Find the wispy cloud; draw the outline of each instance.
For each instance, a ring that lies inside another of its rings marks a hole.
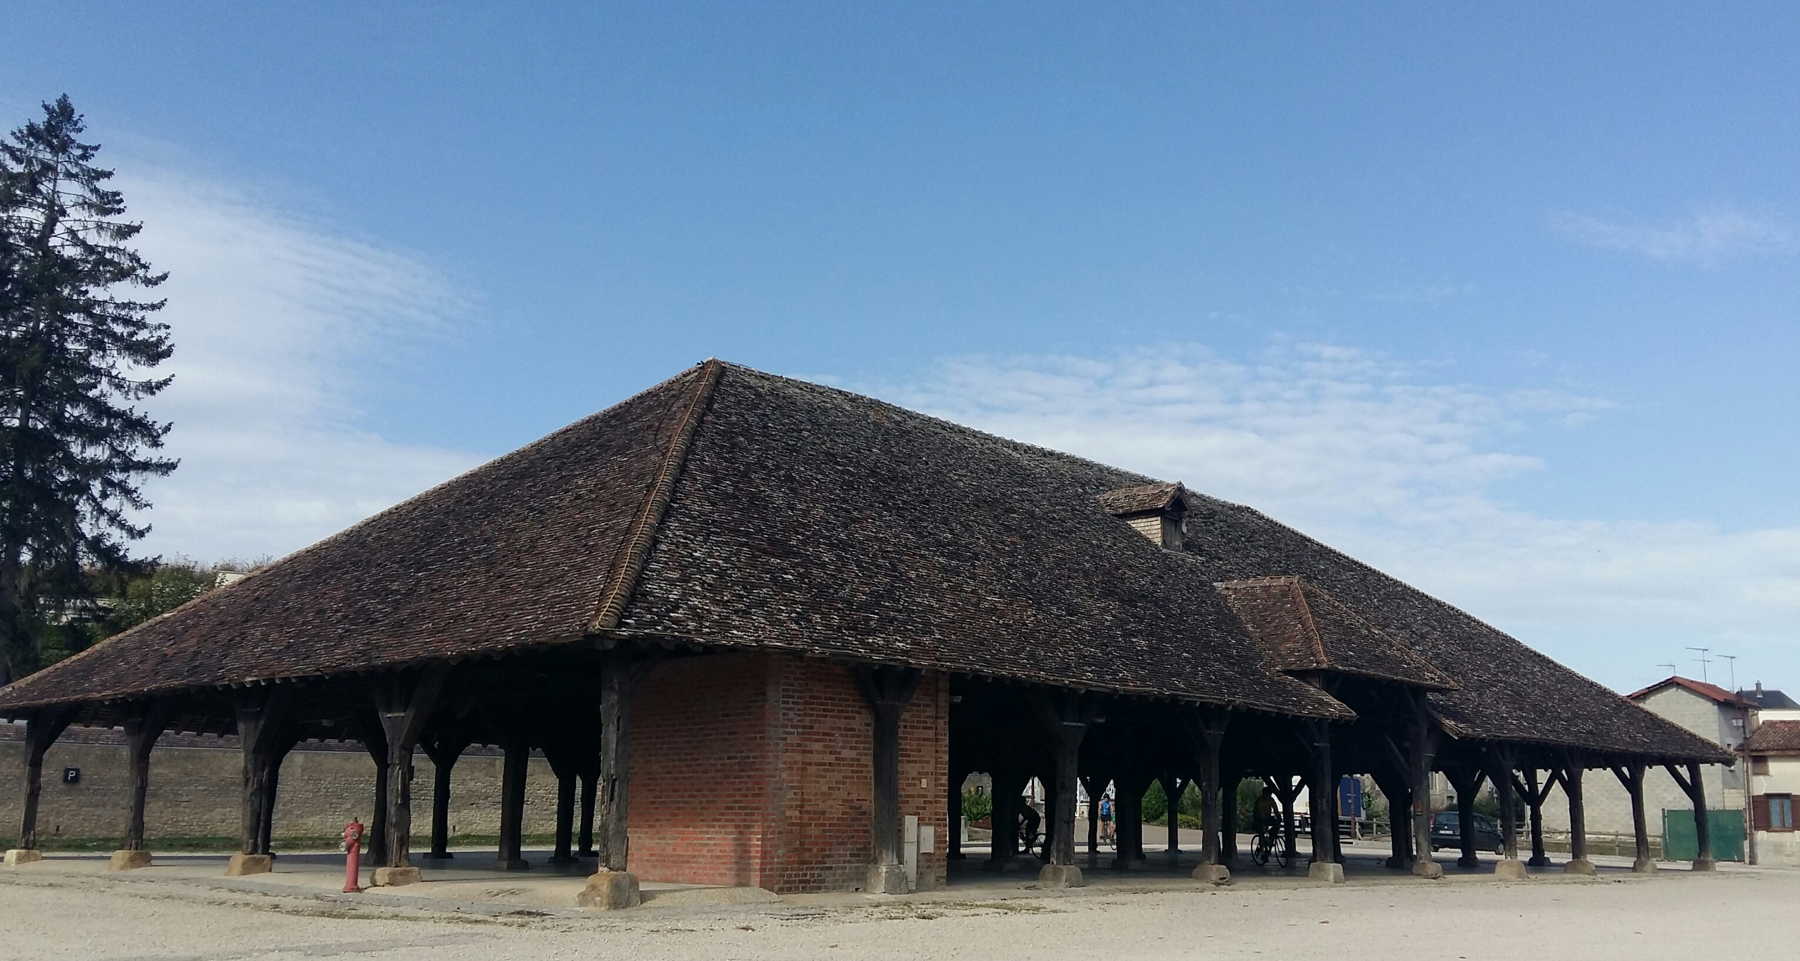
[[[150,483],[154,528],[145,550],[208,559],[277,555],[297,549],[472,465],[479,459],[468,453],[390,441],[364,428],[360,401],[370,376],[415,345],[449,336],[469,312],[463,295],[425,261],[296,216],[240,186],[195,178],[115,157],[131,216],[147,224],[138,244],[154,266],[172,273],[162,292],[170,301],[160,318],[171,324],[177,353],[161,370],[175,374],[174,384],[150,404],[155,415],[175,422],[168,452],[183,462],[171,477]]]
[[[1714,266],[1729,260],[1746,257],[1788,254],[1800,251],[1800,240],[1793,227],[1777,217],[1752,213],[1733,207],[1716,207],[1695,212],[1683,218],[1660,223],[1613,221],[1583,213],[1560,212],[1551,216],[1552,227],[1573,240],[1597,248],[1637,254],[1658,261]]]
[[[1170,479],[1264,511],[1482,616],[1600,679],[1621,686],[1642,682],[1654,664],[1694,642],[1735,649],[1741,668],[1800,673],[1789,626],[1800,597],[1800,527],[1731,532],[1703,522],[1664,523],[1567,519],[1519,509],[1497,493],[1507,479],[1554,468],[1533,449],[1545,432],[1577,429],[1592,420],[1628,415],[1607,399],[1551,388],[1484,389],[1444,380],[1441,372],[1343,346],[1277,341],[1258,356],[1231,358],[1191,344],[1091,356],[969,357],[943,361],[914,382],[863,388],[964,423]]]

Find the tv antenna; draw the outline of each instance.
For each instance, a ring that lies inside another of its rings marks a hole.
[[[1735,695],[1738,689],[1735,680],[1735,661],[1738,656],[1720,654],[1719,659],[1727,660],[1730,673],[1730,679],[1731,691]]]
[[[1697,659],[1702,668],[1703,682],[1709,682],[1707,667],[1711,660],[1708,655],[1711,649],[1708,647],[1687,646],[1686,649],[1697,652]]]
[[[1658,663],[1657,667],[1667,668],[1670,675],[1672,676],[1677,673],[1677,665],[1672,663]]]

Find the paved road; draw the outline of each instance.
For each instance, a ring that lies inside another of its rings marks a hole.
[[[1049,896],[1023,890],[1001,898],[950,891],[898,899],[834,896],[742,907],[652,908],[601,916],[558,912],[481,918],[345,904],[328,898],[225,890],[185,884],[124,883],[104,877],[0,874],[0,959],[111,961],[233,961],[349,958],[361,961],[493,961],[528,958],[983,959],[1296,958],[1385,961],[1398,957],[1490,959],[1674,959],[1782,956],[1800,937],[1800,871],[1741,870],[1701,876],[1677,872],[1605,881],[1539,880],[1508,885],[1474,878],[1428,883],[1402,878],[1333,887],[1305,885],[1135,891],[1102,888]]]

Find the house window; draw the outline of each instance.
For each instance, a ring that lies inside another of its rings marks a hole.
[[[1751,773],[1754,775],[1768,775],[1770,771],[1768,756],[1759,756],[1751,757],[1750,763]]]
[[[1768,795],[1767,799],[1769,812],[1768,829],[1772,831],[1794,831],[1793,800],[1791,795]]]

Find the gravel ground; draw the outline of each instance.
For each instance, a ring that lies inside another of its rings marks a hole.
[[[770,905],[654,908],[601,916],[527,911],[480,917],[379,905],[346,905],[340,899],[230,890],[184,884],[123,883],[102,877],[0,874],[0,960],[217,961],[349,958],[371,961],[472,961],[612,957],[639,959],[966,958],[996,959],[1283,958],[1389,961],[1400,952],[1427,959],[1632,959],[1761,956],[1788,951],[1800,934],[1800,871],[1742,870],[1708,875],[1677,873],[1618,880],[1536,880],[1524,883],[1430,883],[1397,878],[1388,883],[1143,892],[1083,891],[1053,895],[959,898],[955,892],[888,900],[843,895]]]

